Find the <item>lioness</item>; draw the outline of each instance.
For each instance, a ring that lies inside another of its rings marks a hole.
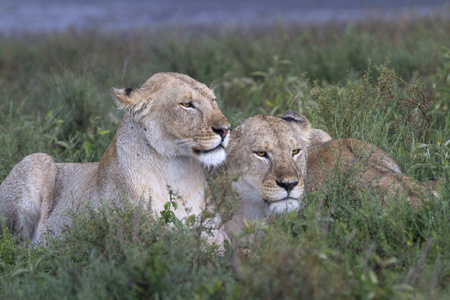
[[[165,202],[169,200],[168,186],[181,197],[180,204],[174,215],[181,219],[191,214],[199,214],[204,204],[204,190],[205,184],[204,167],[217,166],[225,160],[226,154],[224,148],[228,144],[230,124],[227,119],[219,110],[214,93],[205,85],[183,74],[171,73],[157,73],[150,78],[138,89],[111,89],[121,108],[126,111],[122,121],[111,143],[98,163],[56,163],[46,154],[38,153],[27,156],[15,166],[0,187],[0,211],[12,228],[12,232],[23,240],[42,241],[44,233],[60,234],[64,226],[71,225],[66,212],[88,202],[95,207],[101,198],[112,202],[126,196],[135,204],[141,199],[152,199],[152,210],[157,213],[162,210]]]
[[[227,149],[227,160],[224,167],[231,176],[238,176],[238,180],[232,183],[232,187],[239,195],[241,199],[238,213],[224,225],[229,234],[235,235],[244,228],[243,219],[264,221],[269,216],[279,214],[284,211],[299,210],[306,193],[311,193],[319,188],[327,190],[327,178],[333,178],[337,172],[345,173],[351,171],[352,179],[348,185],[357,184],[362,189],[370,187],[381,193],[391,196],[398,192],[409,200],[416,207],[421,198],[428,195],[425,185],[412,178],[403,175],[397,163],[384,152],[369,143],[353,139],[344,139],[332,140],[328,134],[320,130],[312,129],[309,121],[300,114],[290,111],[281,118],[261,115],[252,116],[231,132],[229,147]]]
[[[248,118],[239,126],[232,131],[230,138],[230,144],[227,150],[227,160],[224,167],[230,177],[239,176],[237,181],[232,182],[232,187],[239,195],[241,200],[238,212],[232,219],[225,224],[225,230],[233,236],[240,232],[244,227],[243,219],[256,220],[263,220],[273,214],[279,214],[287,210],[298,210],[305,195],[304,180],[306,175],[307,155],[307,146],[310,142],[310,133],[312,129],[304,116],[297,114],[290,114],[284,119],[269,116],[259,115]]]

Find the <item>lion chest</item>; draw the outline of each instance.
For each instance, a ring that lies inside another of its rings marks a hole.
[[[128,169],[126,176],[129,180],[128,184],[131,197],[135,200],[146,199],[151,199],[152,210],[157,214],[164,209],[164,205],[167,201],[174,200],[178,202],[178,209],[174,212],[179,219],[188,216],[193,213],[196,214],[200,213],[203,205],[204,199],[205,178],[201,165],[192,159],[187,157],[176,157],[164,162],[142,162],[137,166]]]

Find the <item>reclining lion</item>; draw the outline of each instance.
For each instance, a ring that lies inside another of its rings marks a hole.
[[[217,166],[225,160],[226,154],[224,149],[228,142],[230,125],[227,119],[219,110],[214,93],[206,86],[185,75],[174,73],[157,73],[150,78],[138,89],[111,89],[119,104],[126,111],[122,121],[112,141],[99,162],[91,163],[56,163],[46,154],[38,153],[27,156],[15,166],[0,187],[0,212],[14,233],[23,240],[42,241],[44,232],[60,235],[62,229],[71,222],[67,215],[68,210],[75,210],[83,204],[89,203],[95,207],[101,198],[113,202],[127,195],[134,204],[141,199],[152,199],[152,210],[157,213],[163,210],[164,205],[170,198],[168,186],[181,197],[180,204],[174,214],[180,219],[190,215],[200,213],[204,205],[204,189],[205,185],[204,166]]]
[[[290,111],[281,118],[259,115],[248,118],[231,133],[229,146],[227,150],[227,160],[224,166],[229,176],[238,176],[238,180],[232,183],[233,188],[241,198],[240,206],[237,214],[225,224],[226,230],[234,236],[244,228],[244,219],[264,221],[267,217],[279,214],[284,211],[299,210],[306,194],[319,189],[327,190],[327,179],[336,176],[337,172],[351,176],[348,187],[355,185],[363,191],[368,187],[388,197],[392,197],[397,193],[407,199],[413,206],[417,206],[423,198],[429,196],[427,185],[404,175],[395,161],[384,152],[371,144],[355,139],[340,139],[332,140],[330,136],[321,130],[311,128],[309,121],[300,114]]]

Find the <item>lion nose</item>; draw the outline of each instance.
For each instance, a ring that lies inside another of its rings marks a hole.
[[[300,182],[296,181],[280,181],[276,180],[276,184],[281,187],[285,189],[288,193],[289,192]]]
[[[221,136],[222,139],[224,139],[227,135],[230,130],[230,128],[228,127],[221,128],[211,127],[212,131],[218,135]]]

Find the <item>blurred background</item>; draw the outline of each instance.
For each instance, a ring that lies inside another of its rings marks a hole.
[[[80,30],[84,29],[113,30],[146,29],[170,25],[186,26],[193,25],[220,26],[249,25],[264,25],[268,26],[280,23],[314,24],[335,21],[343,22],[360,21],[370,17],[374,17],[389,21],[394,21],[401,17],[417,18],[432,14],[449,15],[448,1],[444,0],[294,0],[273,1],[269,0],[230,0],[226,1],[210,0],[202,0],[186,1],[182,0],[150,1],[130,0],[126,1],[116,0],[71,0],[67,1],[51,0],[19,1],[15,0],[2,0],[0,12],[0,33],[9,34],[25,32],[60,31],[70,28]]]

